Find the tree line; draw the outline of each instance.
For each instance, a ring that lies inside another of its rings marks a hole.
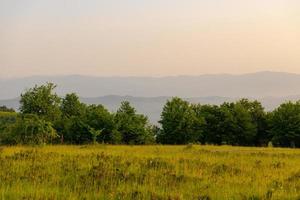
[[[24,144],[46,144],[50,143],[77,144],[98,143],[121,144],[184,144],[193,143],[219,145],[256,146],[300,147],[300,101],[283,103],[277,109],[267,113],[260,102],[243,99],[233,103],[226,102],[218,106],[212,105],[192,104],[180,98],[175,97],[167,101],[161,114],[160,126],[151,125],[145,115],[140,114],[126,101],[122,102],[117,112],[110,112],[102,105],[89,105],[82,103],[75,93],[68,94],[61,98],[54,92],[56,85],[49,83],[26,90],[21,96],[19,113],[5,107],[0,107],[0,143],[5,145]]]

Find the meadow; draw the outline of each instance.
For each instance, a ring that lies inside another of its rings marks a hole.
[[[186,199],[197,199],[201,200],[220,199],[300,199],[300,150],[296,149],[237,147],[223,146],[200,146],[196,145],[176,146],[139,146],[88,145],[84,146],[55,146],[27,147],[22,146],[10,147],[0,147],[0,199],[150,199],[168,199],[173,200]]]

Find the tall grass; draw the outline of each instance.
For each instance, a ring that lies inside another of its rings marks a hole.
[[[92,145],[90,146],[56,146],[34,147],[0,147],[0,199],[150,199],[200,199],[300,199],[300,150],[286,149],[229,147],[201,146],[120,146]]]

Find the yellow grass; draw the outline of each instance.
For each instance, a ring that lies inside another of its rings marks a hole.
[[[300,150],[286,149],[233,147],[225,146],[220,147],[212,146],[126,146],[93,145],[89,146],[56,146],[34,147],[0,147],[0,199],[254,199],[300,199]]]

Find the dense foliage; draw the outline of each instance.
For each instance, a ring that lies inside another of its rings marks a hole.
[[[220,106],[212,105],[191,104],[179,98],[173,98],[166,103],[163,110],[160,123],[162,128],[158,133],[156,138],[158,143],[167,144],[180,144],[193,143],[212,144],[219,145],[224,144],[246,146],[264,146],[271,145],[287,147],[300,147],[300,101],[295,103],[290,102],[283,104],[277,109],[272,112],[266,112],[259,101],[250,101],[247,99],[242,99],[234,103],[224,103]]]
[[[21,96],[20,105],[20,113],[11,120],[11,115],[0,116],[0,142],[4,144],[36,144],[57,143],[78,144],[95,143],[100,142],[116,144],[149,144],[155,142],[155,138],[147,117],[137,113],[135,109],[131,106],[129,102],[122,102],[120,109],[115,113],[111,113],[102,105],[87,105],[81,102],[78,96],[74,93],[68,94],[63,98],[60,98],[54,91],[57,86],[51,83],[47,83],[46,85],[36,86],[26,91]]]
[[[4,112],[0,111],[0,144],[4,142],[3,141],[6,130],[8,127],[9,126],[15,123],[17,118],[17,113],[13,112]]]
[[[195,142],[199,141],[202,134],[202,126],[204,122],[204,118],[201,116],[197,116],[195,111],[188,102],[183,100],[179,98],[173,98],[172,101],[168,101],[165,106],[161,115],[161,120],[160,122],[162,126],[162,130],[158,137],[159,142],[167,144],[183,144]]]
[[[56,130],[53,127],[51,122],[46,121],[42,119],[36,115],[32,114],[27,114],[29,115],[22,115],[18,116],[15,123],[13,123],[7,127],[4,133],[2,138],[4,143],[15,144],[44,144],[52,142],[52,140],[56,138],[57,136]]]
[[[53,93],[53,91],[56,87],[57,86],[51,83],[48,83],[48,84],[40,86],[35,86],[35,87],[28,90],[23,94],[21,94],[21,98],[20,102],[21,106],[20,109],[21,113],[26,114],[35,114],[42,118],[52,121],[58,118],[60,114],[60,110],[59,107],[61,99],[59,98],[57,94]]]
[[[50,82],[45,85],[37,86],[26,91],[21,96],[19,114],[5,107],[0,107],[0,143],[5,144],[34,144],[57,143],[78,144],[93,143],[130,144],[150,144],[154,143],[169,144],[183,144],[194,143],[219,145],[262,146],[300,147],[300,101],[284,103],[272,112],[266,112],[260,102],[243,99],[233,103],[226,102],[221,105],[210,105],[192,104],[177,97],[166,102],[161,115],[160,127],[149,124],[147,117],[139,113],[127,102],[122,102],[120,108],[114,113],[110,112],[102,105],[87,105],[81,102],[79,97],[74,93],[68,94],[61,99],[54,91],[56,86]]]

